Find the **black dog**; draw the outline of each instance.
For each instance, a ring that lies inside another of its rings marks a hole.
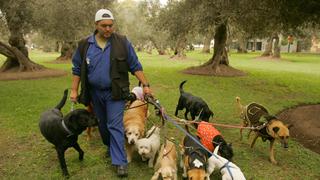
[[[64,105],[66,101],[68,93],[68,90],[64,90],[64,95],[59,104],[54,108],[46,111],[41,114],[39,124],[40,130],[43,136],[50,142],[55,145],[55,148],[57,152],[60,163],[61,168],[64,176],[69,176],[65,160],[64,152],[70,147],[75,148],[79,153],[79,160],[83,160],[84,152],[80,147],[77,141],[78,139],[78,135],[82,133],[87,127],[92,126],[97,124],[97,119],[90,113],[84,109],[77,109],[69,113],[64,117],[60,110]]]
[[[215,115],[214,114],[209,108],[207,104],[204,100],[199,97],[193,96],[192,94],[185,92],[184,93],[183,86],[186,81],[183,81],[180,85],[179,91],[180,89],[180,95],[177,107],[176,106],[175,116],[179,115],[178,114],[178,110],[183,110],[184,108],[186,109],[185,114],[185,118],[187,121],[188,117],[187,118],[189,112],[190,112],[192,120],[195,120],[195,117],[198,116],[200,120],[208,122],[211,116]],[[200,117],[199,115],[200,113]]]

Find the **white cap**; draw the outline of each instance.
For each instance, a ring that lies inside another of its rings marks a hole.
[[[114,20],[113,14],[111,13],[112,12],[106,9],[101,9],[97,11],[95,17],[95,22],[106,19],[109,19]]]

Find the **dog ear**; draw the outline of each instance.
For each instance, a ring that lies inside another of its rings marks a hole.
[[[276,134],[278,132],[280,128],[278,127],[273,127],[272,129]]]
[[[291,124],[286,124],[285,126],[289,129],[293,127],[295,125]]]

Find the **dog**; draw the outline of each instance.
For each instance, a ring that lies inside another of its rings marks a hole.
[[[84,109],[77,109],[69,113],[64,117],[61,110],[65,103],[67,98],[68,90],[65,90],[63,97],[60,102],[55,108],[47,110],[41,114],[39,123],[39,127],[42,134],[49,142],[55,145],[63,175],[69,178],[69,174],[68,172],[64,154],[69,147],[73,147],[75,149],[79,152],[79,160],[83,160],[84,154],[83,150],[80,147],[77,141],[79,136],[87,127],[97,125],[97,119],[90,113]]]
[[[174,143],[168,140],[166,140],[166,143],[161,146],[157,160],[154,168],[155,172],[151,180],[158,180],[159,178],[165,180],[177,180],[177,165],[176,163],[177,159],[177,155],[176,148]]]
[[[183,154],[183,158],[181,158],[182,162],[180,165],[183,169],[183,178],[187,178],[190,180],[209,180],[206,174],[207,160],[207,152],[199,145],[192,139],[188,136],[186,136],[183,140],[182,150],[181,154]],[[193,138],[197,139],[199,138],[195,137]]]
[[[261,137],[264,142],[267,140],[270,141],[270,149],[269,154],[270,152],[269,160],[270,160],[272,164],[277,164],[277,162],[274,157],[274,144],[275,140],[279,140],[283,148],[287,149],[288,147],[289,133],[290,135],[289,130],[292,126],[293,125],[286,125],[280,120],[273,116],[266,116],[265,119],[267,120],[267,124],[261,129],[259,130],[255,130],[255,135],[251,143],[251,147],[252,149],[258,137]]]
[[[263,106],[259,104],[253,102],[245,106],[241,104],[240,99],[240,97],[236,97],[236,101],[238,109],[239,116],[242,120],[242,125],[243,127],[254,126],[259,126],[263,124],[263,123],[260,122],[260,118],[263,116],[265,116],[269,115],[268,110]],[[240,140],[242,140],[242,133],[243,129],[240,129]],[[251,130],[250,130],[248,134],[248,138],[250,136]]]
[[[186,92],[183,90],[183,86],[186,82],[186,80],[182,82],[179,87],[180,95],[177,106],[176,105],[175,116],[179,115],[178,114],[178,110],[183,110],[185,107],[186,110],[184,115],[186,120],[188,120],[188,115],[189,111],[192,119],[193,121],[197,115],[198,117],[199,115],[199,119],[203,120],[208,122],[211,116],[212,118],[214,114],[210,109],[207,104],[202,98],[198,97]]]
[[[275,140],[279,140],[284,148],[288,148],[288,140],[290,135],[289,130],[293,125],[286,125],[280,120],[274,116],[269,115],[268,111],[263,106],[256,103],[252,103],[244,107],[240,102],[240,98],[236,97],[237,104],[240,111],[240,115],[243,120],[243,127],[250,126],[256,127],[258,126],[262,128],[252,131],[256,133],[250,145],[252,149],[258,137],[261,137],[264,142],[267,140],[270,141],[269,160],[274,164],[278,164],[274,157],[274,144]],[[266,122],[259,121],[262,116],[265,118]],[[240,132],[242,137],[241,130]]]
[[[222,177],[222,180],[244,180],[246,179],[240,168],[232,162],[219,155],[218,156],[219,144],[215,149],[212,156],[208,159],[208,163],[207,172],[208,177],[211,175],[214,170],[215,169],[219,169],[221,173]]]
[[[219,151],[218,151],[221,156],[229,160],[230,161],[232,161],[233,153],[232,145],[227,143],[224,139],[220,132],[211,124],[204,121],[201,121],[197,126],[197,135],[200,139],[201,143],[209,150],[212,152],[214,151],[215,147],[215,146],[219,145],[220,146]]]
[[[87,132],[87,141],[90,141],[92,137],[91,133],[95,130],[95,127],[87,127],[86,134]],[[93,109],[93,105],[91,102],[86,108],[88,112],[93,114],[94,115],[95,115]]]
[[[154,126],[146,133],[146,137],[144,138],[138,139],[136,143],[136,147],[138,150],[139,155],[141,156],[143,161],[149,160],[148,161],[148,166],[152,168],[153,166],[155,157],[159,150],[160,146],[160,128]]]
[[[137,140],[143,137],[145,132],[145,127],[148,114],[148,106],[145,102],[140,100],[136,100],[130,105],[128,110],[124,112],[124,121],[125,135],[127,140],[126,143],[126,147],[127,161],[131,163],[132,157],[132,155],[135,149],[135,144]]]

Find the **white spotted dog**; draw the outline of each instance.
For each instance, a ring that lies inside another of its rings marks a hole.
[[[236,165],[230,161],[217,154],[219,148],[219,144],[215,149],[213,154],[208,160],[207,175],[209,180],[209,177],[215,169],[219,169],[222,176],[222,180],[244,180],[246,179],[240,168]]]
[[[148,166],[152,168],[153,167],[154,161],[156,155],[159,150],[160,146],[160,128],[154,126],[146,133],[146,137],[144,138],[138,139],[136,143],[136,146],[138,150],[139,155],[141,156],[143,161],[149,160],[148,161]]]

